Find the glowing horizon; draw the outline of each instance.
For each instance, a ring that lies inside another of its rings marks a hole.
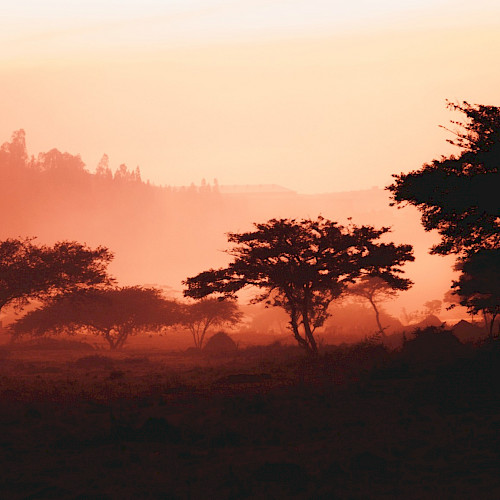
[[[122,2],[45,2],[23,1],[3,7],[0,36],[4,50],[0,53],[1,103],[4,119],[0,127],[0,143],[8,140],[15,129],[26,129],[29,151],[34,154],[54,148],[81,155],[91,172],[103,154],[108,153],[113,170],[123,163],[133,168],[139,164],[144,178],[157,184],[184,185],[216,177],[220,184],[276,184],[304,193],[361,189],[387,185],[393,173],[419,168],[422,163],[454,150],[444,141],[449,135],[437,126],[456,118],[445,109],[445,99],[488,104],[498,103],[500,68],[490,60],[500,46],[500,6],[488,0],[469,5],[455,5],[448,1],[377,2],[376,8],[367,0],[352,6],[318,0],[256,1],[130,1]]]
[[[3,7],[3,20],[0,40],[11,43],[9,49],[20,55],[39,54],[41,50],[56,56],[69,51],[75,53],[114,48],[165,46],[174,43],[221,41],[256,40],[271,36],[296,34],[301,32],[340,33],[386,27],[396,23],[411,24],[428,24],[430,12],[440,19],[451,3],[447,0],[414,0],[403,3],[393,0],[381,0],[375,5],[368,0],[362,0],[353,5],[322,0],[253,1],[189,0],[143,0],[126,0],[121,2],[71,1],[53,0],[41,3],[34,0],[25,0]],[[465,9],[454,6],[453,15],[447,17],[449,23]]]

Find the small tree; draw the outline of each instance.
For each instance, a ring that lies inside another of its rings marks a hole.
[[[65,241],[56,243],[53,247],[34,244],[32,237],[23,239],[8,239],[0,242],[0,311],[5,306],[12,303],[20,307],[27,304],[30,299],[46,300],[62,294],[95,287],[109,286],[114,280],[107,274],[107,267],[113,257],[112,253],[106,248],[101,246],[94,249],[74,241]]]
[[[159,290],[152,288],[144,288],[136,286],[110,289],[76,292],[53,300],[43,307],[28,313],[13,324],[11,328],[15,337],[27,334],[34,336],[65,333],[72,334],[89,332],[103,337],[108,343],[111,350],[121,349],[129,336],[134,335],[145,329],[160,330],[164,327],[177,323],[180,319],[179,305],[174,301],[164,299]]]
[[[226,325],[235,325],[241,321],[242,315],[235,301],[229,299],[223,300],[215,298],[203,298],[195,302],[183,305],[182,324],[189,329],[193,336],[194,343],[196,348],[201,350],[207,333],[211,327]]]
[[[438,299],[433,299],[435,300],[430,300],[425,302],[424,305],[424,312],[428,315],[436,315],[440,314],[442,307],[442,301]]]
[[[201,298],[213,294],[234,298],[238,291],[247,286],[254,286],[263,292],[254,299],[255,302],[264,301],[270,305],[285,308],[290,318],[290,327],[298,344],[314,354],[318,351],[314,333],[315,329],[323,324],[328,315],[328,305],[343,294],[348,284],[353,282],[363,274],[380,277],[389,281],[403,271],[398,267],[412,258],[412,246],[388,244],[376,242],[382,235],[388,232],[388,228],[376,229],[370,226],[343,226],[319,216],[316,220],[273,219],[263,224],[255,224],[256,231],[244,233],[229,233],[228,241],[237,245],[227,252],[235,258],[227,268],[206,271],[186,280],[187,289],[183,292],[188,297]]]
[[[385,332],[386,327],[383,327],[380,320],[380,303],[396,296],[397,292],[401,290],[407,290],[411,285],[411,281],[407,279],[399,278],[391,283],[379,277],[365,276],[356,283],[352,285],[348,288],[348,293],[355,296],[365,299],[369,302],[375,313],[375,317],[378,328],[378,334],[383,337],[386,337]]]
[[[459,279],[453,282],[452,286],[453,294],[459,297],[459,304],[466,307],[469,314],[474,315],[482,311],[485,323],[485,327],[489,329],[489,335],[493,337],[493,329],[496,317],[500,312],[500,248],[488,250],[481,250],[472,254],[460,260],[456,266],[457,270],[462,271]]]

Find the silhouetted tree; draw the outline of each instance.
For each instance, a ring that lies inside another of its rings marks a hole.
[[[211,327],[226,325],[234,325],[241,321],[242,315],[235,301],[229,299],[225,300],[221,300],[216,298],[203,298],[195,302],[183,305],[182,324],[190,330],[193,336],[194,343],[196,348],[202,349],[205,337]]]
[[[365,299],[370,303],[375,313],[376,322],[378,327],[378,334],[385,338],[385,331],[386,327],[383,327],[380,320],[379,303],[396,296],[397,292],[409,289],[412,283],[409,279],[402,278],[398,276],[394,276],[390,282],[376,276],[365,276],[348,288],[348,293]]]
[[[74,241],[65,241],[56,243],[53,247],[35,244],[33,238],[9,239],[0,242],[0,309],[13,302],[18,306],[26,305],[29,299],[46,300],[52,297],[77,290],[110,285],[114,280],[107,274],[107,267],[114,255],[106,248],[101,246],[94,249]]]
[[[480,250],[459,261],[456,267],[461,273],[460,278],[452,283],[453,294],[458,296],[460,304],[466,307],[469,314],[474,315],[482,312],[485,321],[485,325],[489,330],[490,336],[493,336],[493,330],[495,319],[500,312],[500,249]],[[489,329],[488,326],[488,317],[489,319]]]
[[[98,178],[103,179],[109,181],[113,179],[113,175],[109,166],[109,158],[107,154],[103,154],[103,155],[96,168],[96,170],[95,174]]]
[[[28,164],[28,156],[26,146],[25,130],[21,129],[12,133],[11,142],[4,142],[0,148],[0,166],[10,170],[22,168]]]
[[[114,178],[115,181],[128,181],[133,180],[133,176],[131,172],[130,172],[125,164],[120,164],[119,168],[115,171]]]
[[[314,333],[315,329],[323,324],[328,315],[327,309],[331,301],[341,296],[348,284],[362,275],[378,276],[389,281],[402,271],[399,266],[412,259],[412,246],[375,243],[389,228],[376,229],[370,226],[343,226],[319,216],[317,220],[274,219],[262,224],[255,224],[256,231],[244,233],[228,233],[228,241],[237,245],[227,252],[235,258],[227,268],[206,271],[186,280],[187,289],[183,294],[195,298],[199,298],[214,294],[232,297],[245,286],[257,287],[263,291],[254,301],[264,301],[273,306],[283,307],[289,315],[292,332],[299,345],[314,353],[318,352]]]
[[[45,153],[40,153],[36,162],[36,167],[40,170],[49,173],[57,174],[58,178],[66,178],[75,175],[89,174],[85,169],[85,165],[80,156],[81,155],[73,155],[67,152],[63,153],[55,148]]]
[[[443,239],[431,249],[431,254],[458,254],[456,269],[462,271],[462,275],[452,286],[460,297],[460,303],[466,306],[472,315],[482,310],[485,316],[492,314],[491,331],[498,306],[498,265],[495,261],[500,243],[499,191],[500,183],[500,108],[495,106],[474,105],[464,102],[460,104],[447,103],[449,108],[463,112],[468,120],[464,122],[451,121],[460,128],[454,132],[456,139],[447,141],[461,149],[459,156],[443,157],[423,166],[420,170],[395,176],[395,182],[387,188],[392,192],[394,204],[407,202],[417,207],[422,212],[422,222],[426,230],[437,229]]]
[[[444,157],[429,164],[424,164],[421,169],[407,174],[394,175],[395,182],[387,188],[391,192],[395,204],[408,203],[417,207],[422,214],[422,223],[426,231],[437,229],[442,238],[441,242],[432,248],[431,253],[440,254],[475,252],[481,249],[492,249],[500,246],[500,221],[498,213],[500,149],[500,108],[495,106],[471,105],[466,102],[455,104],[448,102],[448,107],[466,114],[467,122],[451,122],[461,128],[455,132],[456,139],[447,141],[461,148],[461,153],[457,156]]]
[[[11,326],[14,338],[27,334],[34,336],[42,336],[46,334],[62,334],[91,333],[101,336],[108,342],[110,349],[114,350],[122,348],[128,337],[146,329],[158,331],[167,326],[173,325],[180,320],[180,310],[177,302],[163,298],[160,290],[152,288],[144,288],[136,286],[110,289],[81,291],[54,299],[42,308],[29,312]]]
[[[428,315],[437,315],[440,313],[442,306],[442,301],[437,299],[433,299],[435,300],[430,300],[425,302],[424,305],[424,310],[427,316]]]

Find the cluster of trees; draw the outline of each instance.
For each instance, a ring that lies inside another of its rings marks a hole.
[[[15,337],[28,333],[33,336],[42,336],[48,333],[55,334],[64,333],[68,334],[83,333],[91,333],[102,337],[108,344],[111,350],[121,349],[130,336],[145,330],[152,331],[160,331],[165,328],[179,322],[177,304],[173,301],[165,299],[157,289],[138,287],[117,287],[105,289],[93,289],[66,294],[48,302],[42,307],[29,312],[14,324],[12,329]]]
[[[112,253],[105,247],[98,247],[94,249],[77,242],[68,241],[58,242],[54,246],[38,245],[34,242],[34,238],[16,239],[10,238],[0,242],[0,313],[4,307],[13,304],[19,308],[27,304],[29,300],[45,301],[58,298],[66,294],[89,289],[110,286],[115,282],[107,271],[107,267],[113,257]]]
[[[41,174],[47,176],[55,176],[62,180],[73,180],[77,182],[87,182],[93,178],[97,182],[112,182],[116,184],[125,183],[136,183],[150,190],[157,186],[151,186],[148,181],[143,183],[139,165],[134,169],[130,168],[125,164],[121,164],[113,171],[110,166],[109,156],[104,154],[96,167],[94,175],[88,171],[85,164],[80,156],[60,151],[54,148],[46,152],[39,153],[37,157],[28,155],[26,144],[26,132],[21,129],[13,132],[10,142],[3,143],[0,147],[0,175],[11,182],[17,179],[26,179],[29,174]],[[161,188],[168,192],[185,191],[197,193],[219,193],[218,181],[214,179],[213,186],[203,178],[199,187],[193,184],[188,188],[168,186]],[[39,176],[37,180],[39,181],[43,178]]]
[[[431,249],[431,253],[441,255],[456,254],[456,270],[460,272],[459,278],[451,284],[453,293],[471,314],[482,313],[492,337],[495,321],[500,309],[500,208],[499,199],[500,177],[500,108],[495,106],[475,105],[464,102],[460,104],[447,103],[450,108],[466,115],[466,122],[452,121],[459,128],[453,132],[457,138],[447,141],[461,149],[460,154],[435,160],[418,170],[406,174],[394,175],[395,181],[388,189],[392,194],[394,204],[400,205],[406,203],[417,207],[422,215],[422,224],[427,231],[438,230],[442,240]]]
[[[80,156],[54,149],[32,156],[27,148],[25,133],[19,129],[10,140],[0,145],[0,184],[3,188],[0,201],[0,239],[22,235],[34,235],[46,242],[53,242],[65,239],[87,242],[95,246],[103,245],[113,250],[116,255],[112,265],[116,274],[125,283],[179,283],[188,274],[187,267],[201,268],[211,262],[208,252],[199,252],[200,245],[208,249],[217,249],[224,242],[223,234],[234,213],[235,200],[229,200],[220,195],[218,185],[212,180],[201,185],[182,188],[154,185],[142,179],[139,169],[115,164],[104,155],[93,174],[92,165],[86,166]]]
[[[316,220],[273,219],[263,224],[256,224],[254,232],[229,234],[229,241],[235,245],[229,252],[235,258],[228,267],[206,271],[186,280],[187,289],[184,295],[199,298],[214,294],[231,298],[245,286],[254,286],[263,292],[254,299],[284,308],[289,315],[291,329],[297,342],[311,352],[318,351],[314,331],[327,319],[329,305],[348,291],[369,301],[374,310],[380,335],[384,334],[377,302],[409,287],[412,283],[401,276],[403,263],[413,260],[411,245],[380,244],[379,239],[389,228],[376,229],[370,226],[342,226],[320,217]],[[489,316],[491,336],[500,303],[499,269],[500,215],[498,202],[500,151],[500,107],[473,105],[466,103],[448,105],[466,115],[467,122],[452,122],[460,127],[451,143],[462,149],[460,155],[436,160],[409,174],[395,175],[395,182],[387,188],[392,193],[394,205],[407,202],[421,210],[423,227],[428,231],[437,229],[443,239],[431,249],[432,253],[444,255],[453,253],[458,255],[456,269],[462,273],[452,285],[453,292],[470,312],[483,312],[486,321]]]
[[[35,337],[50,334],[66,334],[89,333],[101,336],[113,350],[122,348],[129,337],[145,330],[158,332],[173,325],[178,325],[191,330],[196,348],[202,349],[207,332],[213,327],[226,324],[233,325],[241,320],[242,315],[234,302],[228,301],[206,300],[194,303],[182,303],[165,298],[159,289],[138,286],[126,287],[117,287],[114,278],[109,275],[107,268],[113,257],[112,253],[105,247],[91,248],[78,242],[64,241],[51,246],[37,245],[33,238],[21,239],[8,239],[0,242],[0,310],[11,305],[19,309],[34,301],[39,307],[28,312],[14,323],[11,328],[14,338],[28,334]]]
[[[182,324],[190,330],[196,347],[201,349],[208,329],[217,325],[238,323],[242,318],[235,301],[238,292],[247,287],[257,288],[259,292],[253,300],[284,309],[288,315],[291,332],[299,345],[314,354],[318,349],[314,331],[328,319],[330,304],[348,293],[369,301],[374,311],[380,336],[384,336],[385,329],[380,320],[380,303],[413,285],[410,280],[402,276],[404,263],[414,260],[411,245],[398,245],[383,240],[390,228],[350,225],[344,226],[320,216],[316,219],[273,219],[256,225],[253,231],[228,234],[232,261],[227,267],[209,270],[186,279],[184,295],[196,300],[190,304],[165,299],[157,289],[137,287],[116,287],[105,269],[113,256],[104,246],[93,249],[75,242],[61,242],[51,247],[35,245],[32,239],[17,240],[9,239],[0,243],[0,309],[11,302],[21,306],[34,298],[44,305],[20,319],[13,328],[16,335],[87,331],[102,335],[113,349],[120,348],[129,336],[143,329],[160,330],[174,324]],[[442,238],[430,251],[435,254],[456,254],[459,278],[451,284],[453,292],[470,313],[482,312],[489,325],[491,336],[500,305],[499,233],[500,217],[498,201],[500,150],[500,107],[472,105],[465,103],[449,105],[467,116],[467,122],[452,122],[460,128],[451,143],[462,149],[460,155],[436,160],[416,171],[394,176],[395,180],[388,188],[395,204],[410,203],[421,211],[425,230],[437,230]],[[106,176],[109,169],[103,163],[97,173]],[[140,182],[140,174],[136,171],[134,179]],[[125,177],[126,168],[119,174]]]
[[[407,290],[412,282],[400,276],[404,262],[413,260],[411,245],[398,245],[378,241],[390,228],[375,229],[371,226],[342,225],[320,217],[315,220],[274,219],[262,224],[255,224],[256,231],[241,233],[229,233],[228,240],[235,245],[227,252],[235,258],[226,268],[208,270],[186,280],[185,296],[199,299],[213,294],[222,298],[235,298],[238,291],[248,286],[257,287],[260,291],[253,301],[259,302],[263,301],[272,306],[282,307],[289,314],[291,330],[298,344],[314,354],[319,349],[313,332],[329,317],[328,308],[332,301],[341,297],[347,291],[348,285],[361,280],[364,285],[371,279],[379,279],[395,290]]]

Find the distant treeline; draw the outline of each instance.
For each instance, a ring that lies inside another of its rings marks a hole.
[[[429,243],[415,214],[405,210],[395,210],[389,206],[389,194],[382,189],[312,195],[303,195],[285,189],[266,191],[266,186],[260,186],[260,191],[245,190],[228,194],[214,181],[184,187],[158,186],[142,178],[139,168],[131,169],[123,165],[113,171],[105,154],[92,173],[80,156],[52,149],[35,157],[27,152],[25,132],[20,129],[0,147],[0,238],[37,236],[38,242],[49,244],[63,240],[79,241],[94,247],[102,245],[112,250],[115,255],[110,270],[122,285],[168,285],[180,291],[182,280],[206,268],[224,266],[230,257],[222,251],[227,247],[226,232],[250,230],[253,222],[274,217],[315,217],[320,214],[333,220],[346,222],[350,216],[354,222],[393,227],[394,241],[411,241],[415,248],[418,266],[432,266],[432,257],[427,255]],[[450,282],[443,280],[443,290],[447,289]],[[422,294],[421,303],[430,298]]]
[[[175,272],[187,262],[191,263],[193,271],[206,264],[205,260],[199,261],[201,247],[216,248],[222,245],[226,224],[217,222],[226,210],[217,185],[203,182],[201,186],[180,187],[158,186],[142,180],[139,168],[131,170],[122,164],[113,174],[105,154],[93,174],[89,171],[80,157],[53,149],[36,157],[27,154],[24,130],[13,133],[11,141],[4,143],[0,149],[0,184],[2,188],[0,199],[1,237],[36,235],[41,242],[51,242],[66,239],[84,241],[93,245],[104,245],[113,250],[117,257],[113,271],[123,280],[130,283],[140,282],[169,283],[185,278],[186,272]],[[214,239],[218,233],[220,240]]]

